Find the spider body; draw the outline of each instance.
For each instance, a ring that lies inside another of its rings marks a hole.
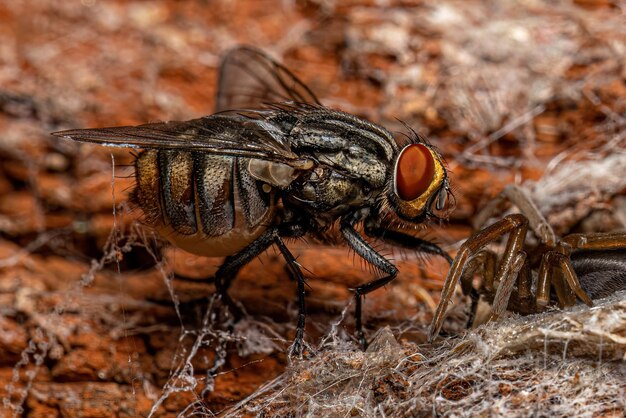
[[[559,264],[561,260],[570,265],[584,295],[588,296],[588,300],[583,296],[582,301],[589,304],[594,300],[607,297],[618,291],[626,290],[626,248],[586,250],[574,250],[568,255],[561,253],[558,248],[573,237],[579,239],[585,237],[580,235],[566,236],[560,244],[550,246],[540,242],[537,246],[523,248],[527,258],[518,272],[517,283],[513,285],[506,310],[524,315],[540,313],[551,307],[567,308],[577,303],[576,293],[569,286],[564,273]],[[471,298],[472,302],[469,315],[468,327],[472,326],[475,318],[479,300],[483,300],[493,307],[500,283],[493,283],[496,275],[497,254],[489,250],[482,249],[468,262],[460,280],[463,293]],[[604,239],[615,238],[615,234],[593,234],[595,238]],[[473,287],[476,274],[479,278],[478,287]],[[558,259],[556,264],[551,264],[554,258]],[[540,271],[545,276],[540,281]],[[539,285],[543,282],[543,288]]]
[[[626,249],[602,251],[576,251],[572,253],[571,259],[572,266],[578,277],[584,290],[585,290],[592,300],[603,298],[609,296],[617,291],[626,290]]]

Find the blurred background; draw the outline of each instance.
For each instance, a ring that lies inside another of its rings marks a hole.
[[[430,139],[447,159],[457,203],[447,224],[429,226],[419,233],[453,252],[471,232],[471,216],[509,183],[523,184],[560,235],[573,231],[613,231],[626,226],[626,22],[624,2],[607,0],[549,1],[545,0],[466,1],[372,0],[74,1],[27,0],[0,3],[0,332],[0,395],[5,416],[144,416],[154,407],[155,416],[171,415],[200,400],[214,413],[239,401],[284,370],[285,354],[295,326],[295,284],[289,281],[280,258],[272,250],[243,271],[231,295],[242,302],[252,317],[221,346],[208,329],[199,342],[196,330],[206,306],[190,306],[185,302],[214,293],[213,285],[200,279],[211,276],[221,260],[201,259],[173,249],[157,250],[152,236],[132,223],[139,216],[124,204],[133,185],[132,155],[126,149],[85,146],[48,135],[62,129],[137,124],[156,121],[190,119],[213,113],[219,58],[236,44],[256,45],[294,71],[327,106],[363,116],[396,132],[405,132],[402,121]],[[421,342],[447,267],[443,263],[389,250],[402,271],[395,283],[368,296],[365,306],[368,332],[386,324],[412,323],[395,331],[411,341]],[[373,276],[343,247],[320,248],[299,242],[290,245],[310,274],[308,342],[316,342],[350,303],[351,288]],[[352,306],[340,328],[348,340],[352,332]],[[185,358],[193,358],[193,371],[179,368]],[[217,363],[221,374],[215,379],[205,371]],[[166,280],[173,271],[191,280]],[[200,393],[207,384],[214,386],[210,393]]]

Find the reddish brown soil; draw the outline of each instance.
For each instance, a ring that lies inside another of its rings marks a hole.
[[[270,51],[305,80],[324,102],[401,130],[395,116],[434,139],[448,161],[458,202],[448,225],[425,230],[422,234],[447,247],[470,234],[469,219],[488,198],[516,179],[538,179],[552,156],[600,139],[593,127],[607,117],[601,106],[623,111],[626,92],[623,72],[612,83],[593,90],[600,103],[554,99],[527,127],[535,132],[534,161],[527,160],[519,132],[508,133],[488,146],[488,156],[515,158],[518,163],[507,167],[456,158],[479,139],[451,124],[444,105],[427,101],[404,85],[395,92],[385,90],[387,75],[406,67],[406,60],[419,53],[424,64],[422,78],[435,84],[442,75],[440,38],[426,33],[411,33],[420,42],[408,43],[409,55],[368,47],[364,41],[395,9],[377,7],[375,1],[327,2],[323,1],[157,2],[96,1],[49,2],[33,1],[0,3],[0,394],[4,416],[63,417],[146,416],[162,394],[164,385],[185,387],[181,378],[170,380],[196,339],[191,332],[200,326],[205,303],[214,292],[213,283],[201,280],[214,274],[220,259],[203,259],[172,249],[157,252],[149,236],[147,250],[130,225],[140,214],[115,205],[125,201],[133,184],[130,153],[126,149],[82,146],[48,136],[50,132],[69,128],[136,124],[159,120],[188,119],[211,113],[216,89],[216,71],[221,53],[238,43],[253,44]],[[198,400],[215,413],[239,401],[285,370],[287,349],[294,332],[296,284],[289,280],[280,257],[272,249],[243,270],[232,289],[232,297],[242,303],[251,318],[238,335],[258,338],[265,346],[250,354],[250,342],[230,342],[211,393],[202,394],[207,370],[215,363],[216,338],[191,359],[198,386],[170,394],[153,416],[174,416]],[[314,345],[352,299],[350,289],[374,276],[345,248],[297,241],[289,245],[307,271],[309,323],[306,340]],[[426,265],[412,256],[398,262],[401,274],[393,284],[368,296],[364,307],[368,333],[385,324],[397,325],[417,315],[426,321],[447,267],[437,259]],[[601,73],[606,62],[571,65],[564,78],[580,81],[594,72]],[[167,260],[164,270],[192,278],[172,281],[174,293],[182,304],[178,316],[162,272],[154,267],[156,260]],[[611,13],[611,1],[577,1],[589,13]],[[421,1],[393,1],[400,11],[427,8]],[[403,337],[422,342],[426,323],[419,323]],[[352,308],[341,325],[349,339],[353,331]],[[450,397],[467,388],[449,385]],[[112,182],[112,155],[117,178]],[[509,122],[505,119],[486,135]]]

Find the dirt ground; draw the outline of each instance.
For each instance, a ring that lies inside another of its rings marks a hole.
[[[133,157],[127,149],[80,145],[48,135],[62,129],[138,124],[152,121],[189,119],[212,113],[220,55],[237,44],[257,45],[292,69],[328,106],[366,117],[396,132],[406,131],[402,121],[430,139],[446,158],[457,203],[445,225],[425,225],[416,232],[454,253],[471,232],[471,217],[508,183],[524,184],[558,233],[624,230],[626,218],[626,3],[617,0],[533,1],[308,0],[214,1],[64,1],[27,0],[0,3],[0,393],[2,416],[54,417],[256,415],[264,410],[238,403],[289,370],[292,384],[312,380],[303,364],[286,356],[296,325],[296,284],[289,280],[280,255],[271,250],[242,270],[230,294],[246,308],[247,319],[227,327],[210,279],[222,260],[199,258],[162,245],[158,238],[137,224],[140,214],[125,203],[133,184]],[[344,246],[299,242],[288,243],[308,276],[307,303],[309,314],[306,339],[317,359],[337,360],[327,341],[343,341],[356,354],[350,289],[376,276]],[[447,268],[446,262],[385,248],[401,270],[398,279],[367,297],[364,306],[368,337],[387,324],[400,344],[422,344]],[[434,400],[407,415],[467,414],[459,400],[465,398],[473,382],[456,383],[451,393],[449,375],[420,395]],[[607,380],[624,372],[624,341],[618,339],[602,366]],[[280,404],[264,411],[269,415],[331,414],[328,409],[316,409],[302,404]],[[389,389],[403,386],[387,374],[372,390],[372,402],[400,393]],[[531,415],[520,399],[501,389],[498,396],[520,415]],[[387,416],[398,412],[352,407],[340,412],[354,416]],[[593,416],[619,416],[620,401],[609,395],[608,407],[593,409]],[[449,334],[461,332],[464,310],[456,308],[445,328]],[[547,414],[556,403],[552,398],[537,396],[532,401]],[[271,386],[262,396],[278,396],[281,387]],[[594,368],[599,362],[594,356],[580,367]],[[624,339],[626,327],[610,330]],[[616,315],[626,315],[617,299]],[[439,395],[451,402],[436,406]]]

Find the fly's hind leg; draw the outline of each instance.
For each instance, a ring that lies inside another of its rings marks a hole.
[[[289,353],[298,355],[302,353],[306,314],[305,309],[305,279],[295,258],[284,244],[280,236],[298,237],[305,233],[296,225],[284,225],[280,228],[269,229],[253,242],[237,254],[227,257],[215,276],[216,289],[225,305],[226,304],[236,317],[241,316],[241,309],[232,299],[228,293],[229,288],[240,269],[272,245],[276,245],[287,262],[287,266],[292,278],[296,280],[298,285],[298,320],[294,342]]]
[[[278,237],[277,229],[268,229],[258,238],[238,253],[232,256],[228,256],[215,274],[215,282],[216,290],[222,301],[229,309],[237,321],[243,315],[241,307],[232,299],[228,293],[230,287],[238,272],[243,267],[271,246]]]

